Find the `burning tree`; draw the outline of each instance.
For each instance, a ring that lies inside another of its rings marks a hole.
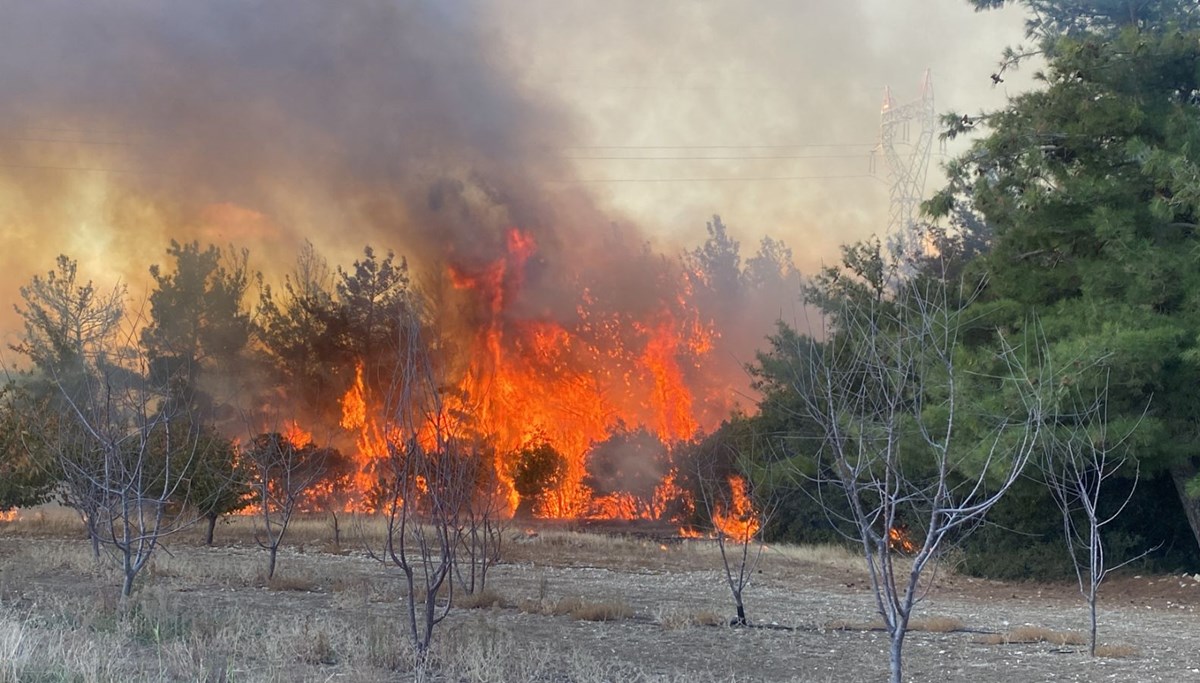
[[[536,510],[547,505],[543,497],[552,495],[559,490],[567,476],[568,462],[544,437],[538,436],[518,450],[512,458],[511,476],[514,490],[520,498],[516,511],[517,516],[532,516]]]
[[[843,530],[862,547],[876,604],[889,635],[891,680],[900,683],[902,670],[902,649],[912,611],[929,584],[922,582],[926,569],[936,566],[945,546],[970,532],[1020,477],[1037,443],[1046,414],[1039,388],[1051,386],[1042,372],[1029,370],[1030,366],[1045,367],[1037,340],[1029,340],[1019,348],[1003,342],[995,356],[968,357],[961,340],[968,323],[962,309],[971,300],[941,278],[925,274],[903,281],[877,242],[845,248],[844,269],[830,269],[809,291],[809,298],[828,314],[824,342],[798,338],[793,384],[803,417],[822,428],[815,476],[821,492],[836,492],[849,503]],[[920,540],[911,557],[901,561],[890,532],[907,524]],[[829,514],[845,508],[828,503]]]

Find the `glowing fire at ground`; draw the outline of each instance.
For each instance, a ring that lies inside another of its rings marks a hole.
[[[915,554],[919,548],[912,539],[906,525],[892,526],[888,531],[888,546],[890,551],[896,551],[906,554]]]
[[[761,522],[747,493],[744,479],[736,475],[730,475],[728,480],[730,489],[730,500],[727,507],[718,505],[714,509],[712,515],[712,523],[719,533],[739,543],[747,543],[755,537],[761,527]]]
[[[19,518],[19,511],[14,509],[7,511],[0,511],[0,523],[4,523],[17,521]]]

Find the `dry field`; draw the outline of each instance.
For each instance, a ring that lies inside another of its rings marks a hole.
[[[198,531],[172,538],[145,574],[130,605],[118,604],[118,576],[109,566],[97,566],[78,526],[67,517],[48,514],[0,524],[0,681],[380,681],[413,679],[401,587],[395,572],[365,556],[355,545],[351,529],[342,548],[330,545],[331,527],[322,519],[301,521],[271,583],[262,580],[266,555],[254,545],[247,519],[218,527],[218,548],[202,547]],[[757,627],[729,628],[732,607],[712,541],[671,542],[583,533],[513,529],[506,534],[504,561],[489,577],[489,593],[452,612],[435,637],[433,681],[866,681],[886,679],[886,636],[871,626],[876,620],[857,559],[836,548],[771,547],[747,595],[747,614]],[[1079,644],[1086,614],[1073,586],[998,583],[945,575],[919,608],[919,619],[906,647],[907,678],[916,681],[1200,681],[1200,580],[1187,576],[1123,577],[1106,586],[1100,629],[1107,656],[1091,659]]]

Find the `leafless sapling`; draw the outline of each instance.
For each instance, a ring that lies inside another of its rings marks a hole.
[[[1100,586],[1109,573],[1144,557],[1157,548],[1151,548],[1114,565],[1109,564],[1103,536],[1104,529],[1120,515],[1133,497],[1139,477],[1139,468],[1131,453],[1131,437],[1138,424],[1116,425],[1109,422],[1107,382],[1092,400],[1087,401],[1076,391],[1071,392],[1070,409],[1059,416],[1042,465],[1043,476],[1062,514],[1063,534],[1080,589],[1089,609],[1089,654],[1095,656],[1098,628],[1097,601]],[[1115,506],[1103,507],[1111,493],[1113,478],[1130,477],[1132,482]],[[1133,473],[1127,472],[1131,464]]]
[[[797,353],[808,362],[799,364],[795,387],[803,417],[818,425],[823,434],[817,456],[817,488],[822,494],[844,496],[845,505],[827,497],[826,514],[841,515],[847,535],[860,545],[868,570],[872,594],[889,636],[890,680],[899,683],[902,673],[902,649],[913,609],[929,585],[926,569],[934,569],[948,544],[962,539],[1010,489],[1024,470],[1037,443],[1045,412],[1037,387],[1044,371],[1035,340],[1018,348],[1003,342],[994,360],[1000,377],[990,377],[988,405],[966,405],[966,386],[983,380],[961,365],[962,304],[943,282],[920,279],[897,287],[879,286],[871,295],[843,297],[834,311],[835,325],[825,324],[823,343],[807,340]],[[891,532],[906,524],[920,541],[911,556],[903,559],[892,547]]]
[[[253,472],[253,485],[257,505],[255,539],[259,546],[268,551],[267,580],[273,579],[277,564],[278,550],[283,542],[295,513],[299,510],[308,489],[321,479],[335,455],[332,449],[318,447],[312,443],[296,444],[287,436],[278,432],[270,432],[256,435],[245,455]]]
[[[82,354],[83,371],[55,376],[54,383],[60,389],[65,419],[59,422],[68,436],[59,452],[59,467],[70,486],[71,499],[85,514],[94,543],[113,550],[123,572],[122,597],[131,595],[135,579],[165,537],[197,521],[194,509],[180,502],[188,499],[189,474],[206,444],[189,426],[194,422],[185,405],[169,400],[169,388],[155,381],[147,356],[136,340],[141,318],[129,315],[120,329]]]
[[[452,606],[454,589],[453,572],[462,532],[462,517],[475,488],[476,468],[447,406],[443,379],[433,345],[428,339],[422,302],[419,296],[410,292],[393,312],[397,330],[394,365],[384,399],[383,428],[387,443],[386,459],[380,465],[380,511],[386,524],[382,546],[369,549],[372,556],[400,570],[406,586],[407,620],[419,667],[423,669],[436,625],[445,619]]]

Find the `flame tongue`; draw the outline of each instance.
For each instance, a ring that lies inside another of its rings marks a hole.
[[[715,528],[721,533],[739,543],[748,543],[760,529],[761,522],[746,491],[745,481],[737,475],[731,475],[728,480],[730,489],[730,500],[727,507],[717,506],[712,513],[712,520]]]

